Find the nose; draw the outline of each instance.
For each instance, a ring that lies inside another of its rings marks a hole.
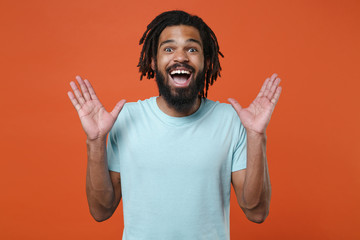
[[[180,50],[178,51],[176,51],[174,57],[174,62],[187,62],[189,61],[186,51]]]

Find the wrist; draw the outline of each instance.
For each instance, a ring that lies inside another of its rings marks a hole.
[[[98,163],[103,164],[106,159],[106,138],[98,138],[96,139],[87,139],[86,141],[87,147],[88,163]]]
[[[247,136],[248,138],[261,139],[265,140],[267,139],[266,132],[264,132],[260,133],[255,131],[246,129]]]
[[[88,139],[86,139],[86,143],[89,147],[92,146],[100,146],[104,144],[106,144],[106,136],[102,136],[104,137],[100,137],[93,139],[86,138]]]

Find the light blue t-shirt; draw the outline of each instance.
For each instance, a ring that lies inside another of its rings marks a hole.
[[[167,115],[160,110],[156,102],[156,96],[146,100],[125,104],[108,137],[107,156],[110,170],[120,172],[124,220],[123,240],[195,240],[199,239],[208,240],[230,240],[229,225],[230,196],[231,184],[231,172],[246,168],[246,132],[235,111],[231,105],[207,100],[202,100],[200,108],[192,115],[184,117],[172,117]]]

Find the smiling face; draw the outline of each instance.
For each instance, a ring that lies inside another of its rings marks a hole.
[[[156,75],[156,79],[159,89],[160,94],[168,104],[176,110],[180,112],[187,109],[196,103],[199,92],[204,86],[204,58],[202,41],[198,30],[192,26],[179,25],[175,26],[166,27],[162,32],[159,37],[157,56],[157,61],[152,61],[152,67],[155,71]]]

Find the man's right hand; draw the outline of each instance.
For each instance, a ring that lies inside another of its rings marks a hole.
[[[97,97],[89,81],[87,80],[82,80],[80,76],[77,76],[76,79],[80,87],[81,91],[78,88],[75,82],[71,81],[70,85],[73,91],[74,92],[69,91],[68,94],[70,100],[77,111],[83,127],[89,141],[105,139],[108,133],[109,133],[126,101],[124,100],[119,101],[111,112],[107,112]]]

